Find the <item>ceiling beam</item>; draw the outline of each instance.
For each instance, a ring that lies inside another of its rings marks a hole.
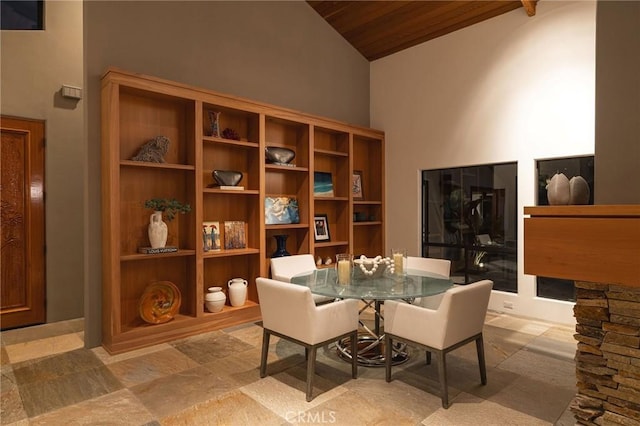
[[[531,17],[535,15],[536,11],[536,5],[537,1],[535,0],[521,0],[521,2],[528,16]]]

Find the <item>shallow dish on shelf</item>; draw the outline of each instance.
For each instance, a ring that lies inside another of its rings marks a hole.
[[[295,157],[295,151],[287,148],[282,147],[270,146],[265,147],[266,158],[269,163],[278,164],[289,164]]]
[[[174,318],[179,311],[181,300],[181,295],[179,290],[171,281],[159,281],[151,284],[146,287],[139,301],[139,314],[144,321],[151,324],[159,324],[167,322]]]
[[[235,186],[241,181],[243,177],[243,173],[239,171],[227,170],[213,170],[212,176],[218,185],[223,186]]]

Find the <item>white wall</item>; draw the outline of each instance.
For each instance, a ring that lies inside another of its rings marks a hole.
[[[596,3],[591,1],[565,2],[541,0],[537,6],[537,14],[530,18],[520,9],[376,61],[371,64],[371,127],[384,129],[386,134],[387,206],[387,246],[408,246],[411,255],[420,255],[420,170],[514,161],[518,161],[518,263],[518,295],[494,292],[489,308],[501,310],[505,300],[512,300],[515,314],[573,324],[572,303],[552,301],[535,297],[534,277],[523,274],[523,207],[535,204],[535,159],[594,154],[595,52],[595,21]]]
[[[48,1],[45,5],[45,31],[1,31],[1,114],[6,115],[45,120],[46,147],[45,152],[45,208],[47,256],[46,267],[46,302],[47,322],[83,317],[84,256],[84,199],[85,183],[83,179],[86,148],[84,133],[84,100],[77,102],[62,98],[59,92],[63,84],[83,87],[83,48],[82,41],[83,23],[82,19],[83,5],[82,1]]]

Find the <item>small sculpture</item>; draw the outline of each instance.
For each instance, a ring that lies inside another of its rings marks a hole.
[[[167,152],[170,141],[166,136],[158,136],[153,139],[145,143],[140,149],[137,155],[132,158],[133,161],[138,161],[158,163],[165,163],[164,156]]]

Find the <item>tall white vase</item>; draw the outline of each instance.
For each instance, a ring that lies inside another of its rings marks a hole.
[[[248,283],[247,280],[240,278],[234,278],[228,281],[228,288],[229,298],[231,305],[235,307],[244,305],[246,301],[247,297],[247,287]]]
[[[162,217],[162,211],[155,211],[150,217],[150,222],[148,226],[148,233],[150,244],[152,248],[158,248],[165,247],[167,239],[168,232],[166,223],[163,222]]]

